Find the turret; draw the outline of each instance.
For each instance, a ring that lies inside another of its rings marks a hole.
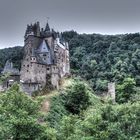
[[[31,24],[32,25],[27,25],[26,32],[25,33],[25,37],[24,35],[25,39],[30,35],[34,35],[33,30],[33,25]]]
[[[27,25],[27,30],[26,28],[25,36],[24,36],[26,40],[29,35],[41,36],[40,35],[40,25],[38,21],[37,23],[33,24],[35,25],[30,24],[32,25]]]
[[[35,36],[40,36],[40,23],[38,22],[34,24],[33,27],[33,31]]]
[[[45,28],[45,32],[50,32],[50,28],[48,22],[47,23]]]

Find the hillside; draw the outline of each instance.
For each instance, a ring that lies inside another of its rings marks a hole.
[[[6,92],[0,93],[0,135],[0,139],[19,139],[48,140],[92,140],[94,139],[99,140],[133,140],[139,140],[140,120],[139,116],[140,108],[140,92],[138,83],[136,83],[136,77],[128,73],[121,79],[117,79],[116,77],[112,77],[116,82],[116,103],[112,105],[112,102],[110,98],[103,99],[99,96],[95,95],[98,93],[106,91],[104,88],[99,88],[93,87],[89,79],[86,78],[84,74],[88,75],[93,74],[92,70],[95,70],[99,74],[102,72],[92,68],[90,73],[89,72],[89,66],[95,66],[88,63],[90,59],[82,62],[87,63],[87,67],[83,69],[84,68],[79,67],[79,69],[72,65],[74,64],[73,60],[74,58],[83,59],[75,62],[77,63],[81,63],[85,56],[89,56],[90,52],[83,53],[79,50],[80,56],[73,54],[72,50],[76,52],[76,48],[70,48],[71,60],[72,73],[72,77],[67,79],[63,79],[59,90],[48,91],[47,89],[42,90],[44,91],[33,93],[34,97],[31,97],[22,92],[18,85],[14,85],[8,90]],[[109,80],[105,77],[99,77],[102,75],[97,75],[96,79],[101,81],[97,84],[101,87],[105,87]],[[83,35],[77,35],[72,39],[70,41],[70,47],[72,47],[71,44],[73,39]],[[119,74],[121,75],[121,69],[118,69]],[[112,65],[112,66],[116,71],[117,68]],[[2,79],[4,77],[0,77],[0,82]],[[96,62],[97,69],[99,67]],[[95,52],[90,55],[95,55]],[[81,74],[84,70],[83,76]],[[130,53],[134,53],[134,49],[133,51]],[[120,54],[118,52],[118,57]],[[102,61],[100,57],[98,58]],[[20,64],[20,59],[18,61]],[[129,67],[126,65],[127,69]],[[93,79],[95,77],[90,77]]]
[[[139,82],[140,76],[139,77],[140,67],[139,63],[140,59],[139,55],[140,51],[140,34],[138,33],[134,34],[118,35],[111,36],[113,35],[107,35],[91,34],[93,35],[83,34],[81,35],[77,34],[77,35],[73,32],[65,32],[64,34],[69,42],[70,48],[70,59],[72,72],[77,75],[79,75],[83,78],[88,81],[93,88],[93,89],[98,91],[97,93],[101,93],[99,91],[101,91],[106,90],[108,81],[114,81],[118,83],[122,82],[126,77],[131,77],[135,79],[136,81],[136,85],[139,86],[140,80]]]
[[[21,61],[23,57],[23,47],[19,46],[16,46],[16,47],[1,49],[0,50],[0,68],[3,68],[5,64],[6,61],[10,59],[14,64],[14,67],[20,69]]]
[[[88,81],[91,86],[96,92],[98,94],[102,93],[102,92],[107,90],[107,83],[111,81],[114,81],[119,84],[127,77],[134,78],[137,87],[139,87],[140,83],[140,75],[139,77],[140,69],[140,34],[138,33],[133,34],[115,35],[111,35],[89,34],[79,34],[73,31],[69,31],[63,33],[64,38],[69,42],[70,56],[71,73],[76,76],[78,75],[82,77],[84,79]],[[23,52],[21,47],[16,47],[14,48],[4,49],[0,50],[0,58],[1,66],[2,68],[4,64],[7,59],[12,59],[14,62],[15,66],[19,68],[20,66],[20,62],[23,56]]]
[[[18,85],[13,85],[13,87],[4,93],[0,93],[0,127],[1,125],[0,134],[0,139],[31,139],[36,140],[40,139],[51,140],[80,140],[84,139],[93,140],[93,139],[100,140],[133,140],[139,140],[140,118],[139,119],[140,105],[140,100],[137,98],[134,100],[127,103],[119,104],[113,104],[108,100],[102,101],[98,96],[94,95],[94,91],[90,88],[88,84],[80,79],[66,79],[60,90],[51,92],[43,96],[37,96],[33,99],[24,93],[21,92]]]

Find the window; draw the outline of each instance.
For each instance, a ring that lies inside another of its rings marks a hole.
[[[50,69],[51,68],[47,68],[48,72]]]
[[[43,56],[48,56],[45,54],[43,54]]]
[[[29,65],[26,66],[29,67]]]

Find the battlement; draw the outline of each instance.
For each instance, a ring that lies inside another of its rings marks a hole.
[[[40,28],[40,26],[39,22],[29,25],[27,25],[27,28],[25,34],[24,56],[24,58],[22,62],[21,70],[20,74],[21,74],[20,78],[22,82],[25,91],[32,93],[34,91],[39,90],[46,86],[55,88],[59,88],[59,84],[61,79],[62,78],[69,73],[70,66],[69,65],[69,53],[68,44],[62,36],[62,34],[54,31],[54,30],[50,28],[49,24],[47,23],[45,28]]]

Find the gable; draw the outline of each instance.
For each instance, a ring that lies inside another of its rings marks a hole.
[[[49,47],[46,41],[44,40],[43,40],[38,49],[38,52],[41,53],[48,53],[49,51]]]

